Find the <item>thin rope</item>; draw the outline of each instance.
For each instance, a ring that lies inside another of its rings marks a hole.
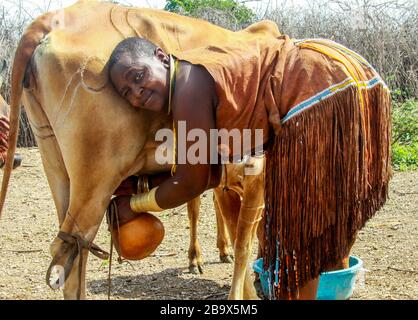
[[[67,211],[66,214],[66,216],[69,216],[74,222],[75,226],[78,230],[78,232],[82,233],[82,231],[78,224],[76,219],[71,215],[70,211]]]
[[[245,219],[241,217],[239,217],[238,222],[244,222],[250,224],[255,224],[259,222],[263,219],[263,217],[262,215],[258,215],[259,217],[253,220]],[[262,206],[251,208],[245,208],[245,209],[259,210],[264,208],[264,205]]]
[[[113,236],[114,227],[116,222],[117,234],[118,238],[118,242],[120,245],[120,224],[118,214],[118,209],[113,197],[110,203],[107,210],[107,215],[108,229],[111,235],[110,242],[110,246],[108,276],[108,300],[110,300],[111,290],[111,277],[112,267],[113,251],[113,247],[115,242]],[[132,268],[135,272],[135,269],[131,262],[127,260],[122,258],[119,251],[117,251],[118,255],[118,263],[120,264],[124,263],[128,263]]]
[[[80,80],[82,85],[85,90],[91,93],[97,93],[101,92],[105,88],[108,83],[108,79],[106,76],[106,81],[103,85],[96,88],[91,87],[85,82],[84,77],[84,73],[87,68],[89,62],[94,60],[98,61],[102,63],[103,67],[106,65],[106,62],[102,59],[96,56],[87,56],[83,62],[82,66],[80,68],[81,70],[80,75],[81,79]]]
[[[117,219],[118,221],[117,207],[114,201],[114,199],[112,199],[109,205],[107,213],[109,232],[110,230],[110,247],[108,275],[108,300],[110,300],[111,290],[111,277],[112,265],[113,251],[114,241],[113,237],[114,225],[114,220]],[[118,233],[119,231],[119,224],[117,221]]]
[[[111,290],[111,276],[113,252],[113,241],[112,232],[111,234],[111,239],[109,252],[109,262],[108,279],[108,300],[110,300]]]
[[[106,87],[108,83],[107,77],[105,83],[97,88],[92,87],[87,84],[84,78],[85,71],[90,61],[96,60],[101,62],[104,67],[105,63],[104,60],[96,56],[87,56],[83,61],[77,71],[73,73],[68,82],[66,86],[62,97],[55,114],[54,121],[52,121],[53,126],[57,131],[60,126],[65,120],[70,113],[74,104],[75,99],[78,93],[80,86],[84,88],[88,92],[94,94],[100,93]],[[80,75],[80,79],[78,84],[75,87],[72,93],[70,102],[66,111],[60,121],[58,121],[59,116],[63,114],[61,110],[70,87],[78,74]]]
[[[80,72],[80,67],[70,78],[65,88],[63,95],[59,104],[53,121],[52,120],[52,124],[54,124],[57,122],[58,118],[58,117],[61,113],[61,109],[63,105],[64,101],[70,86],[72,84],[73,80],[78,73]]]

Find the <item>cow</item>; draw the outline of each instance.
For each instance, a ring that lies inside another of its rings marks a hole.
[[[188,251],[189,267],[189,272],[196,274],[198,273],[203,274],[203,262],[201,246],[198,240],[198,224],[200,212],[201,197],[199,196],[187,203],[187,211],[189,223],[189,247]],[[217,205],[215,195],[213,195],[213,203],[215,208],[217,235],[217,246],[219,253],[220,262],[225,263],[232,263],[233,257],[230,252],[229,245],[230,247],[230,240],[224,219]]]
[[[9,130],[9,114],[10,110],[9,106],[4,98],[0,94],[0,136],[1,134],[0,143],[0,168],[4,168],[6,153],[8,147],[7,140],[7,133]],[[1,88],[6,77],[7,68],[7,64],[4,59],[0,59],[0,88]],[[13,160],[13,169],[14,169],[20,166],[22,161],[22,156],[16,153]]]
[[[213,189],[213,200],[215,209],[217,226],[217,246],[219,250],[221,262],[232,263],[232,257],[229,253],[229,244],[228,237],[233,245],[234,258],[234,273],[229,299],[255,299],[256,295],[251,276],[251,272],[247,268],[254,238],[257,231],[259,240],[262,240],[262,228],[257,228],[262,217],[264,202],[264,156],[258,157],[245,157],[241,163],[228,163],[223,166],[223,171],[220,185]],[[202,260],[200,247],[197,237],[197,223],[199,214],[200,196],[187,204],[190,228],[189,268],[191,272],[197,269],[202,273]]]
[[[225,224],[233,246],[234,258],[234,265],[233,278],[229,295],[229,299],[256,299],[257,297],[251,276],[252,272],[248,267],[250,255],[252,254],[252,243],[259,229],[258,239],[262,242],[262,228],[258,228],[259,222],[263,219],[264,197],[265,159],[262,155],[255,157],[245,157],[243,161],[239,164],[226,164],[221,183],[214,191],[215,210]]]
[[[113,193],[124,179],[134,174],[151,174],[170,170],[172,166],[157,164],[154,154],[159,144],[154,137],[159,129],[172,127],[169,117],[129,107],[109,83],[106,62],[116,44],[127,36],[142,36],[155,43],[167,52],[171,53],[209,44],[213,45],[245,36],[257,38],[267,34],[280,35],[277,26],[270,22],[260,22],[238,32],[229,31],[200,20],[152,9],[140,9],[93,1],[79,1],[73,6],[44,14],[35,20],[25,31],[20,41],[13,61],[9,144],[0,197],[0,213],[3,208],[12,167],[11,163],[16,147],[19,117],[22,98],[38,144],[44,168],[56,208],[59,222],[59,233],[52,243],[50,249],[53,259],[47,273],[48,282],[52,267],[56,265],[64,266],[64,299],[85,299],[85,281],[86,263],[89,251],[105,259],[105,255],[93,242]],[[243,298],[233,293],[230,298]]]

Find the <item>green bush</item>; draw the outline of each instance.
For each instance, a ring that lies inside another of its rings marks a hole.
[[[195,17],[202,18],[203,12],[201,11],[209,9],[220,13],[224,13],[228,15],[230,19],[233,19],[239,26],[244,25],[252,22],[255,17],[255,15],[252,10],[244,5],[237,2],[233,0],[167,0],[166,4],[164,9],[168,11],[185,14]],[[216,20],[211,22],[218,24]]]
[[[392,122],[392,164],[395,170],[399,170],[403,171],[408,170],[414,170],[418,169],[418,100],[408,100],[403,103],[393,103]]]
[[[408,145],[413,144],[418,141],[418,100],[408,100],[403,103],[393,103],[392,122],[393,120],[393,139],[392,144],[399,143],[403,145]]]
[[[402,171],[411,170],[418,170],[418,143],[410,145],[402,145],[396,142],[392,147],[392,164],[394,169]]]

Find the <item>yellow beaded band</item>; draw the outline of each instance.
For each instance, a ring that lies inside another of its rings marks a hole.
[[[131,196],[130,202],[130,206],[133,211],[136,212],[157,211],[163,211],[163,209],[159,207],[159,206],[156,201],[155,196],[156,191],[159,187],[155,187],[149,192]]]

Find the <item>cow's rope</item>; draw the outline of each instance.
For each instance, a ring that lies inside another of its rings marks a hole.
[[[111,288],[111,272],[112,268],[113,248],[114,243],[113,234],[114,223],[116,219],[116,221],[118,232],[119,230],[119,218],[117,212],[117,207],[115,201],[112,199],[109,205],[108,209],[106,213],[106,216],[108,224],[108,229],[110,233],[110,251],[108,273],[108,300],[110,300]],[[120,257],[119,255],[119,259],[121,259]]]
[[[57,236],[60,239],[68,246],[70,247],[66,250],[61,249],[54,257],[47,271],[46,275],[46,279],[47,285],[54,289],[51,284],[50,280],[52,269],[59,261],[64,255],[68,251],[70,251],[70,255],[65,264],[64,269],[64,280],[67,280],[73,266],[75,260],[79,255],[79,261],[78,280],[79,280],[76,297],[79,299],[81,298],[81,292],[83,260],[83,254],[82,250],[85,249],[89,250],[92,254],[101,259],[105,260],[109,258],[109,254],[105,251],[93,243],[85,239],[79,234],[71,234],[61,231],[60,231]]]
[[[261,221],[263,218],[262,214],[256,214],[258,215],[254,216],[254,219],[247,219],[240,216],[238,220],[240,222],[244,222],[248,224],[255,224]],[[244,206],[240,208],[243,210],[254,211],[258,212],[262,212],[265,206],[264,205],[253,207],[248,207]]]
[[[103,260],[109,259],[109,253],[102,249],[98,246],[91,242],[85,239],[82,235],[81,229],[78,224],[75,218],[68,212],[65,214],[74,221],[75,226],[79,231],[79,233],[71,234],[61,231],[58,233],[57,237],[63,241],[66,246],[70,245],[70,247],[66,250],[61,247],[59,252],[54,256],[47,271],[46,277],[46,281],[49,286],[54,289],[51,284],[50,280],[52,269],[55,266],[68,250],[72,251],[64,267],[64,280],[66,281],[70,273],[73,266],[74,261],[78,255],[79,257],[79,268],[78,272],[79,282],[77,290],[77,299],[79,300],[81,297],[82,271],[83,263],[83,256],[82,249],[87,249],[94,255],[99,258]]]
[[[111,273],[112,267],[113,249],[113,244],[114,244],[112,232],[110,232],[111,236],[110,246],[109,251],[110,252],[109,257],[108,277],[108,300],[110,300],[111,290]]]
[[[101,85],[95,88],[87,84],[85,80],[85,72],[88,66],[91,61],[99,61],[104,65],[106,64],[104,60],[96,56],[87,56],[83,61],[77,71],[74,72],[67,83],[59,105],[55,114],[55,118],[53,122],[53,127],[56,129],[62,124],[70,113],[74,104],[74,102],[80,86],[88,92],[95,94],[100,93],[107,86],[108,82],[108,78],[106,77],[106,81]],[[67,109],[64,115],[61,111],[62,107],[64,104],[65,99],[72,84],[77,75],[81,76],[78,83],[72,93],[71,99]],[[59,125],[58,122],[60,115],[63,115],[60,119]]]
[[[112,199],[109,205],[108,209],[106,213],[106,217],[108,225],[108,230],[110,233],[110,254],[109,258],[108,277],[108,300],[110,300],[111,288],[111,275],[112,265],[113,251],[114,241],[113,234],[115,221],[116,222],[117,229],[119,234],[119,219],[117,210],[117,206],[114,200],[115,199]],[[119,252],[118,251],[119,256],[118,259],[119,263],[123,262],[122,261],[121,257]]]
[[[96,56],[90,56],[86,57],[82,64],[80,68],[80,75],[81,79],[80,80],[82,85],[85,90],[91,93],[98,93],[102,91],[107,86],[108,82],[108,78],[107,76],[105,77],[106,81],[102,85],[97,88],[92,87],[87,84],[84,79],[84,73],[87,68],[88,64],[92,61],[99,61],[104,66],[106,65],[106,61]]]

